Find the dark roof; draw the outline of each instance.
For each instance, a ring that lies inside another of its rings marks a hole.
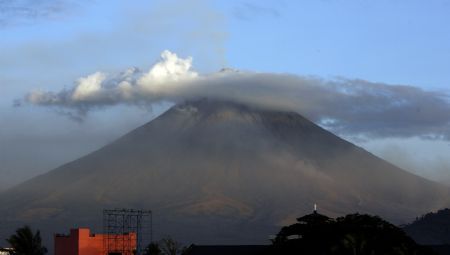
[[[296,219],[298,220],[297,221],[301,223],[306,223],[310,224],[323,223],[331,221],[332,219],[324,215],[317,213],[317,211],[315,211],[311,214],[309,214]]]
[[[188,248],[187,255],[258,255],[263,254],[263,252],[270,246],[266,245],[192,245]]]

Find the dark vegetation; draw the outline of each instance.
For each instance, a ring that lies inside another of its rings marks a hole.
[[[144,255],[170,255],[193,254],[202,254],[206,251],[216,251],[220,253],[226,250],[231,251],[238,251],[243,254],[258,254],[263,255],[286,254],[323,255],[327,254],[348,255],[428,255],[438,254],[429,247],[419,245],[400,228],[378,217],[364,214],[351,214],[334,219],[316,212],[306,215],[297,219],[297,223],[283,227],[273,240],[273,244],[264,248],[264,246],[194,246],[186,247],[170,237],[164,238],[157,242],[150,243],[146,248]],[[35,233],[28,225],[16,230],[15,234],[10,236],[7,241],[14,250],[14,255],[43,255],[47,253],[47,249],[42,245],[39,229]],[[445,237],[449,233],[439,230],[448,229],[450,210],[445,209],[437,212],[424,215],[405,227],[419,226],[425,229],[429,225],[438,229]]]
[[[32,230],[29,226],[25,226],[16,230],[16,233],[12,235],[6,240],[9,244],[14,250],[12,254],[17,255],[43,255],[47,253],[46,247],[42,246],[42,240],[40,235],[40,231],[38,229],[34,234]]]
[[[171,238],[172,237],[167,237],[162,239],[158,242],[153,242],[148,245],[145,250],[144,255],[174,255],[185,254],[185,252],[187,248],[177,241]]]
[[[404,231],[410,236],[417,242],[421,244],[432,245],[450,245],[450,209],[446,208],[434,213],[429,213],[417,218],[415,221],[410,224],[403,226]]]
[[[298,222],[292,225],[282,228],[274,240],[273,245],[267,254],[330,254],[355,255],[359,254],[378,255],[393,255],[414,254],[418,255],[425,254],[435,254],[431,249],[424,247],[418,245],[399,228],[391,224],[376,216],[356,214],[350,214],[336,219],[332,219],[315,212],[315,213],[298,218]]]

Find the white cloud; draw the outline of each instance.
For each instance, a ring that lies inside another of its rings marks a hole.
[[[412,86],[390,85],[359,80],[352,80],[341,78],[333,80],[325,80],[315,77],[307,77],[284,74],[245,72],[227,69],[211,74],[201,75],[193,70],[191,57],[181,58],[169,51],[164,51],[159,62],[155,63],[146,73],[136,68],[131,68],[119,74],[108,75],[98,72],[78,80],[72,89],[65,89],[58,92],[32,92],[26,96],[26,101],[36,105],[52,106],[78,120],[92,109],[121,104],[134,105],[152,104],[164,101],[173,103],[205,97],[248,103],[259,106],[298,112],[338,134],[371,137],[409,137],[420,136],[429,139],[437,139],[450,140],[450,95],[431,91],[426,91]]]
[[[168,93],[173,93],[179,87],[195,80],[200,75],[192,69],[192,57],[180,58],[174,53],[166,50],[161,53],[161,57],[160,61],[154,64],[147,72],[143,72],[136,68],[130,68],[119,74],[108,75],[102,72],[96,72],[85,77],[79,78],[75,83],[73,88],[68,90],[63,90],[58,93],[38,91],[33,91],[26,96],[26,101],[38,105],[52,105],[70,108],[81,108],[85,111],[89,110],[91,107],[123,103],[133,103],[137,101],[147,100],[152,102],[164,95],[169,96]]]
[[[171,84],[188,80],[198,77],[198,73],[192,71],[192,59],[193,58],[189,57],[185,59],[179,58],[176,54],[166,50],[161,53],[161,61],[157,63],[146,73],[142,75],[137,82],[138,86],[150,92],[155,92],[166,89],[163,87],[168,85],[166,84]]]
[[[100,72],[96,72],[96,73],[90,75],[86,77],[82,78],[79,79],[75,88],[71,96],[72,100],[77,101],[83,101],[87,100],[92,99],[99,95],[102,91],[103,90],[102,85],[106,78],[106,74]]]

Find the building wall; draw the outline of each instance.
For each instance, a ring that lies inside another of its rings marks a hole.
[[[101,255],[103,251],[103,235],[90,235],[90,230],[88,229],[79,229],[78,248],[78,255]]]
[[[136,234],[132,233],[121,235],[117,235],[109,236],[101,234],[92,235],[89,229],[85,228],[81,228],[79,229],[71,229],[69,236],[55,235],[55,255],[105,255],[106,251],[103,251],[103,244],[104,238],[108,238],[111,247],[115,247],[122,248],[123,240],[127,240],[131,241],[129,249],[124,255],[132,254],[132,252],[136,247]],[[129,244],[128,241],[126,243],[127,246]]]
[[[70,236],[55,235],[54,242],[54,247],[55,255],[78,255],[78,239],[79,233],[78,235],[79,230],[77,229],[71,229],[70,232]]]

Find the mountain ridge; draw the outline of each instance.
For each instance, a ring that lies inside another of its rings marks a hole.
[[[39,224],[43,230],[60,232],[76,225],[99,226],[102,208],[127,207],[154,209],[159,234],[171,234],[181,240],[196,241],[203,243],[253,243],[266,240],[268,235],[275,233],[278,227],[311,210],[312,204],[317,203],[323,213],[335,216],[355,212],[377,214],[397,223],[404,223],[420,214],[449,205],[449,188],[409,173],[384,161],[318,126],[297,113],[272,110],[233,102],[204,99],[176,105],[155,119],[135,129],[113,142],[77,160],[68,163],[0,194],[0,201],[4,206],[0,211],[4,216],[3,222],[26,222]]]

